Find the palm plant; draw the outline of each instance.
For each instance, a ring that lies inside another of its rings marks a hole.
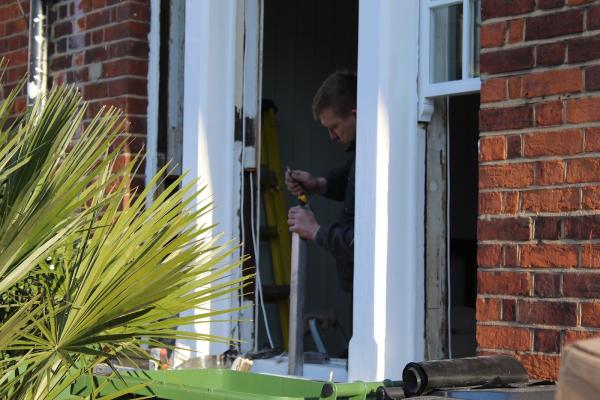
[[[0,295],[4,299],[5,316],[0,325],[0,399],[56,399],[80,376],[91,373],[95,365],[127,352],[148,357],[141,345],[155,343],[159,338],[229,341],[225,338],[178,330],[178,326],[204,321],[226,311],[212,311],[202,307],[209,300],[236,292],[244,283],[243,279],[222,279],[242,261],[235,258],[236,246],[230,242],[220,246],[211,226],[198,226],[196,220],[212,206],[209,202],[194,206],[194,201],[202,195],[190,185],[179,188],[181,181],[172,183],[146,208],[149,189],[131,195],[128,189],[135,162],[119,168],[117,161],[127,143],[118,136],[122,130],[121,116],[115,109],[104,110],[83,128],[86,106],[74,88],[58,87],[50,91],[30,109],[13,121],[9,117],[19,87],[0,103]],[[36,284],[28,289],[12,296],[25,279]],[[199,307],[202,312],[180,318],[180,312]],[[166,173],[163,169],[148,187],[160,183]]]

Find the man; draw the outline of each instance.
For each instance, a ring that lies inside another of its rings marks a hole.
[[[288,223],[290,231],[298,233],[302,238],[314,241],[330,252],[335,259],[342,288],[347,292],[352,292],[353,285],[354,253],[354,215],[355,169],[356,111],[356,74],[349,71],[336,71],[325,80],[314,96],[312,107],[313,116],[327,129],[331,139],[345,146],[351,157],[345,165],[331,170],[323,176],[316,177],[305,171],[297,170],[286,173],[286,184],[291,193],[296,196],[303,194],[310,195],[318,194],[339,201],[343,201],[344,206],[336,222],[329,224],[320,224],[311,210],[293,206],[288,212]]]

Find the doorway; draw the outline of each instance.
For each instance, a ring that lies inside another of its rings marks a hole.
[[[448,262],[449,280],[450,336],[449,355],[454,358],[476,356],[475,317],[477,258],[478,169],[478,139],[479,135],[478,118],[480,101],[479,94],[467,95],[450,97],[448,101],[448,138],[449,172],[448,188],[449,194],[449,226],[448,233],[449,255]]]
[[[277,133],[282,168],[303,169],[319,176],[329,169],[342,165],[349,157],[342,146],[331,142],[325,129],[313,119],[311,111],[312,97],[324,79],[331,73],[339,69],[356,70],[358,38],[358,0],[302,0],[290,1],[264,0],[263,41],[262,100],[275,105]],[[338,279],[334,260],[331,255],[314,243],[309,243],[307,247],[307,277],[305,299],[305,314],[323,313],[336,319],[337,329],[323,329],[320,333],[328,353],[331,357],[347,357],[347,344],[343,334],[349,336],[351,329],[351,296],[342,290]],[[260,349],[270,345],[267,340],[270,335],[274,346],[284,347],[277,303],[266,303],[265,308],[267,325],[261,313],[261,307],[257,307],[255,317],[259,319],[259,328],[255,338]],[[320,223],[334,222],[341,208],[341,204],[315,195],[311,200],[311,207]],[[273,268],[268,241],[261,240],[259,247],[260,273],[263,287],[270,285],[274,282]],[[313,341],[308,335],[305,339],[305,351],[317,350]],[[297,200],[286,192],[285,209],[297,204]],[[265,227],[264,208],[260,212],[260,226]]]

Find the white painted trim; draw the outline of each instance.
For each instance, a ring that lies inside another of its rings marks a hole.
[[[147,185],[156,174],[157,170],[157,148],[158,126],[159,79],[160,32],[160,0],[151,0],[151,4],[150,31],[148,36],[149,48],[148,75],[148,81],[147,126],[147,138],[146,149],[145,172],[145,185]],[[151,204],[153,196],[149,195],[147,199],[148,206]]]
[[[418,121],[429,122],[433,113],[433,97],[473,93],[480,90],[481,82],[479,77],[470,77],[470,60],[472,43],[470,22],[472,13],[470,0],[420,0],[419,26],[419,75],[418,80],[419,84]],[[456,5],[463,3],[462,50],[462,80],[434,83],[430,82],[430,72],[431,60],[430,56],[432,28],[431,23],[431,10],[436,7]]]
[[[422,360],[424,356],[424,286],[423,209],[424,139],[418,128],[417,113],[418,104],[417,85],[418,66],[419,4],[413,1],[377,0],[361,0],[359,4],[359,20],[356,185],[355,254],[353,333],[349,353],[349,380],[380,380],[384,378],[400,379],[403,366],[409,361]]]
[[[428,85],[422,94],[426,97],[435,97],[459,94],[465,94],[477,92],[480,90],[481,84],[481,80],[478,78],[471,78],[471,79],[442,82]]]
[[[443,6],[450,6],[458,4],[462,4],[463,0],[423,0],[428,3],[427,6],[430,9]]]
[[[235,171],[240,160],[235,158],[234,135],[235,111],[236,67],[239,60],[236,59],[238,2],[234,0],[187,0],[185,22],[184,101],[183,160],[183,170],[188,172],[185,183],[197,177],[201,177],[198,187],[206,185],[206,189],[198,203],[211,199],[216,207],[196,223],[200,225],[218,223],[217,231],[223,233],[222,242],[238,235],[238,228],[235,224],[235,186],[240,180]],[[182,341],[177,343],[189,350],[176,352],[177,361],[196,355],[217,354],[227,349],[225,344],[191,341]],[[231,338],[236,321],[199,324],[182,328]],[[228,309],[235,305],[229,295],[208,304],[210,308]],[[223,315],[218,320],[236,319],[237,315]]]

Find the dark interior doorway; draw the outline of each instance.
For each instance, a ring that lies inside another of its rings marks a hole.
[[[330,141],[325,129],[313,119],[311,112],[312,97],[324,79],[338,68],[356,70],[358,38],[358,0],[298,0],[292,1],[264,0],[262,99],[272,101],[277,109],[277,127],[282,168],[304,169],[316,175],[343,164],[348,156],[343,147]],[[342,330],[350,333],[351,311],[350,296],[343,292],[338,281],[334,259],[324,250],[313,243],[309,243],[307,258],[307,282],[305,302],[305,312],[332,311]],[[311,207],[320,222],[333,222],[337,216],[342,204],[316,196],[311,202]],[[345,356],[346,347],[338,331],[332,330],[323,330],[322,337],[329,354],[334,357]],[[267,285],[273,282],[268,243],[260,242],[260,268],[263,285]],[[275,345],[282,345],[277,304],[265,304],[272,337]],[[265,326],[261,318],[257,338],[260,348],[267,344]],[[304,350],[316,350],[313,341],[307,337]],[[286,194],[286,208],[298,202]]]
[[[473,356],[476,352],[475,325],[475,315],[477,259],[476,260],[477,242],[478,181],[478,139],[479,135],[478,116],[480,102],[478,94],[450,97],[448,103],[448,142],[449,174],[448,186],[449,196],[449,226],[448,233],[449,257],[448,261],[449,269],[450,341],[450,356],[455,357]]]

